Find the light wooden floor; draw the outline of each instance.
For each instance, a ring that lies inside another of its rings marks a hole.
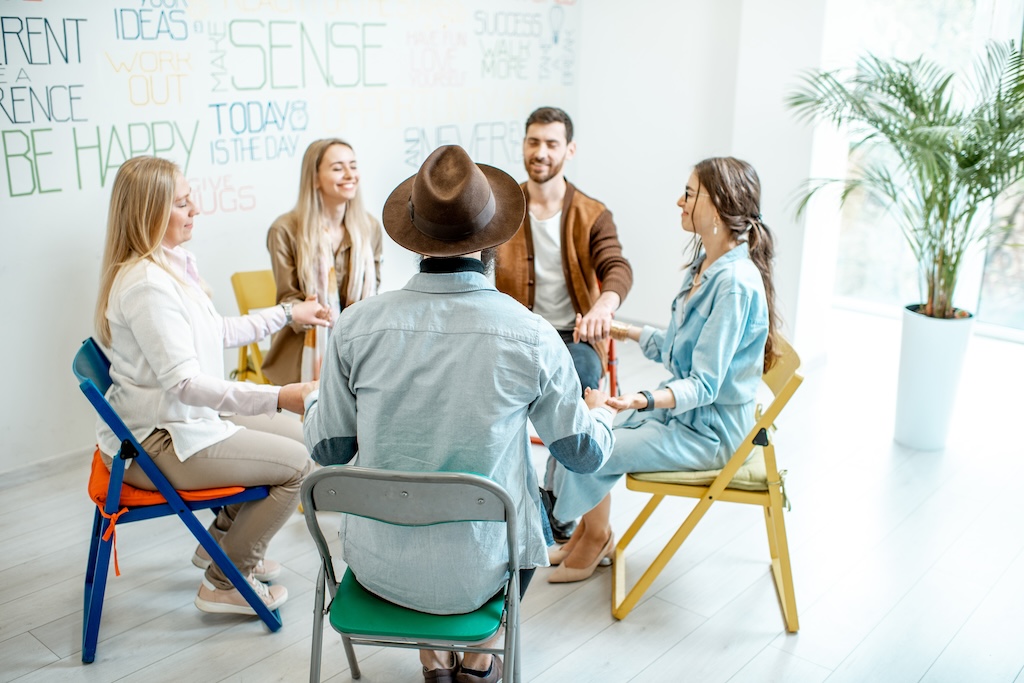
[[[769,570],[762,518],[758,509],[729,505],[712,511],[636,610],[620,623],[609,615],[610,570],[602,569],[584,584],[551,585],[541,569],[523,604],[526,681],[726,681],[737,682],[893,681],[1024,682],[1024,405],[1024,347],[977,337],[972,342],[948,449],[941,453],[911,452],[891,442],[898,323],[835,310],[828,363],[804,368],[807,379],[780,422],[777,440],[794,510],[787,516],[801,624],[799,635],[785,634]],[[32,469],[0,477],[0,681],[300,681],[308,678],[311,613],[317,557],[300,515],[295,515],[271,544],[271,556],[283,562],[290,599],[282,610],[285,628],[273,635],[253,619],[200,613],[191,604],[201,575],[188,561],[195,543],[174,518],[118,527],[122,577],[110,579],[96,664],[80,663],[82,583],[92,509],[85,492],[86,459],[40,476]],[[416,655],[407,651],[362,649],[364,682],[421,681]],[[624,388],[651,388],[661,376],[660,368],[640,358],[632,345],[620,345]],[[325,645],[324,680],[350,681],[339,640],[331,635]],[[615,528],[623,530],[644,500],[622,489],[614,497]],[[667,523],[654,528],[649,540],[669,532]],[[641,543],[636,554],[649,557],[652,548]]]

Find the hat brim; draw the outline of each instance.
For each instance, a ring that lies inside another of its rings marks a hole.
[[[411,176],[393,190],[384,205],[382,219],[385,230],[392,239],[401,246],[419,254],[438,257],[461,255],[500,245],[512,238],[522,225],[526,212],[526,200],[520,185],[510,176],[500,169],[484,164],[476,164],[487,180],[494,196],[496,209],[494,218],[484,227],[474,232],[470,237],[456,241],[438,240],[419,231],[412,222],[409,207],[415,175]]]

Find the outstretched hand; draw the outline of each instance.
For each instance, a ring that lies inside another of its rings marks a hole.
[[[593,409],[599,407],[604,407],[608,409],[614,414],[618,411],[611,403],[609,395],[598,389],[587,388],[584,392],[584,400],[589,409]]]
[[[319,386],[317,381],[294,383],[281,386],[278,397],[278,407],[283,410],[287,410],[300,415],[304,414],[304,402],[306,397]]]
[[[646,408],[648,403],[647,399],[643,394],[637,393],[630,393],[614,397],[609,397],[607,401],[608,405],[613,407],[618,410],[636,410],[642,408]]]
[[[309,296],[305,301],[293,305],[292,310],[292,319],[297,323],[304,325],[331,326],[331,312],[329,308],[318,303],[316,294]]]
[[[611,330],[612,312],[596,305],[584,316],[577,313],[573,334],[574,342],[582,342],[601,341],[608,338]]]

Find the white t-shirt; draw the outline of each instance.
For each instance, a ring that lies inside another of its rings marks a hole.
[[[562,211],[547,219],[541,220],[530,214],[530,220],[534,252],[535,294],[533,312],[544,318],[557,330],[572,330],[575,325],[575,313],[566,283],[562,261],[561,236],[561,223]]]

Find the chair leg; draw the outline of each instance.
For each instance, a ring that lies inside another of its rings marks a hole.
[[[191,510],[187,508],[176,512],[179,517],[189,529],[200,544],[204,547],[214,563],[218,565],[227,578],[246,600],[256,613],[271,631],[275,632],[281,628],[282,624],[278,611],[271,611],[255,591],[247,579],[228,557],[220,546],[205,527],[200,523]]]
[[[513,642],[514,653],[512,658],[515,664],[513,683],[521,683],[522,679],[522,658],[521,654],[522,650],[521,643],[521,629],[518,624],[516,624],[515,635]]]
[[[650,517],[663,499],[663,495],[654,494],[626,532],[620,538],[616,546],[613,563],[612,598],[612,614],[617,619],[623,619],[631,610],[636,603],[627,606],[623,604],[626,598],[625,583],[625,550],[645,523]]]
[[[350,668],[350,674],[352,678],[357,680],[362,677],[351,640],[348,636],[343,635],[341,636],[344,649]]]
[[[619,567],[613,581],[613,606],[612,613],[614,618],[621,620],[632,610],[671,560],[674,555],[710,507],[712,500],[706,496],[700,500],[655,559],[624,597],[625,567]],[[645,522],[650,513],[647,509],[651,507],[650,502],[641,514]],[[620,559],[617,547],[616,557],[613,566],[624,563],[624,557]],[[626,534],[636,534],[632,526]]]
[[[102,517],[99,513],[98,507],[94,513],[94,521],[93,525],[85,579],[84,604],[83,609],[88,612],[90,593],[91,588],[94,582],[95,570],[95,566],[99,544],[101,539],[101,523]]]
[[[515,645],[517,634],[517,630],[509,617],[508,613],[506,610],[505,629],[503,644],[503,659],[504,663],[503,680],[513,683],[517,683],[519,676],[518,662],[516,660],[516,655],[517,651]]]
[[[786,627],[788,632],[795,633],[799,630],[799,626],[793,579],[786,532],[781,503],[781,499],[773,499],[770,505],[764,507],[765,519],[772,562],[772,571]]]
[[[95,659],[98,641],[98,637],[113,540],[105,541],[101,538],[109,522],[103,518],[97,506],[95,515],[84,589],[84,602],[82,632],[82,663],[92,663]]]
[[[503,679],[511,683],[515,683],[521,678],[518,651],[520,624],[520,602],[521,588],[519,582],[519,573],[515,572],[511,577],[505,589],[505,602],[503,616],[503,621],[505,630],[502,645],[504,668]]]
[[[246,381],[248,372],[247,367],[247,347],[239,347],[239,359],[235,377],[236,381]]]
[[[325,588],[326,572],[321,563],[316,589],[315,598],[310,669],[310,683],[319,683],[321,671],[323,628],[325,597]]]
[[[257,383],[264,384],[268,384],[270,383],[265,377],[262,371],[262,354],[257,343],[250,344],[251,350],[252,363],[254,367],[253,373],[255,376]]]

